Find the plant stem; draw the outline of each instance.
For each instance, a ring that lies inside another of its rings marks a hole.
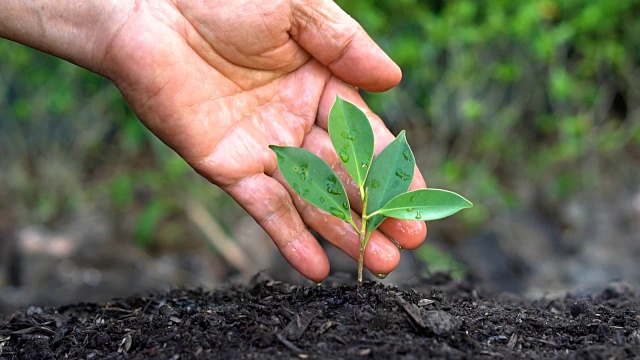
[[[358,232],[359,236],[359,249],[358,268],[357,289],[362,284],[363,274],[364,254],[369,235],[367,231],[367,223],[368,217],[366,213],[367,207],[367,193],[365,190],[363,197],[362,195],[363,205],[361,223],[361,228]]]
[[[357,284],[358,288],[362,283],[363,279],[363,272],[364,254],[368,238],[368,233],[366,230],[366,221],[363,217],[362,223],[362,227],[359,233],[359,248],[358,269],[358,273]]]

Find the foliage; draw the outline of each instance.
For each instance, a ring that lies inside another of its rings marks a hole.
[[[358,285],[362,284],[363,255],[372,232],[388,217],[406,220],[433,220],[440,219],[472,206],[470,202],[459,195],[449,191],[434,189],[423,189],[408,191],[412,181],[415,165],[415,159],[407,142],[404,131],[374,158],[374,138],[372,128],[366,116],[357,106],[338,97],[333,105],[329,115],[328,128],[331,141],[343,165],[358,187],[362,209],[360,226],[353,220],[349,200],[344,187],[335,173],[321,158],[301,148],[270,145],[277,157],[280,172],[294,191],[304,199],[318,208],[347,222],[359,234]]]
[[[416,257],[424,262],[424,270],[426,275],[431,276],[439,272],[442,272],[450,275],[454,280],[463,280],[467,275],[467,270],[464,265],[457,261],[451,253],[444,251],[429,243],[425,243],[415,251]]]
[[[617,164],[628,162],[636,163],[640,140],[640,97],[638,71],[640,60],[640,21],[640,1],[574,0],[517,1],[495,0],[463,0],[422,2],[413,0],[356,2],[338,0],[338,4],[357,19],[403,69],[404,77],[400,86],[389,95],[365,94],[366,100],[393,128],[413,128],[415,150],[427,160],[431,181],[469,189],[469,196],[486,199],[475,211],[462,214],[470,225],[482,226],[492,214],[499,214],[512,207],[529,207],[542,204],[551,209],[576,192],[604,193],[608,177],[619,178],[624,169]]]
[[[185,218],[184,209],[186,198],[207,199],[213,213],[230,213],[216,210],[220,206],[228,206],[230,201],[223,193],[193,173],[187,164],[147,131],[135,117],[116,88],[106,79],[77,67],[69,63],[9,41],[0,41],[0,154],[0,216],[9,217],[16,227],[34,224],[42,224],[55,227],[73,219],[79,213],[108,214],[116,234],[126,239],[134,239],[140,246],[150,249],[165,249],[187,242],[183,239],[201,236]]]

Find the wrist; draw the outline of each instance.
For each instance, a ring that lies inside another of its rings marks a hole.
[[[133,4],[123,1],[111,1],[33,0],[2,0],[0,4],[0,37],[15,41],[66,60],[101,74],[101,65],[109,44],[126,18]]]

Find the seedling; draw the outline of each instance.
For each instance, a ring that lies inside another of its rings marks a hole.
[[[343,185],[334,171],[319,157],[301,148],[270,145],[270,147],[276,154],[280,171],[291,188],[306,201],[323,210],[349,223],[359,236],[358,278],[356,283],[361,286],[363,267],[364,253],[371,234],[387,217],[406,220],[419,220],[424,221],[440,219],[472,206],[471,202],[451,191],[436,189],[424,189],[408,191],[414,175],[415,160],[403,131],[382,151],[374,159],[374,137],[372,128],[365,114],[355,105],[337,97],[330,111],[328,122],[328,130],[332,144],[342,163],[359,188],[359,192],[362,203],[361,221],[359,225],[354,221],[349,200]]]

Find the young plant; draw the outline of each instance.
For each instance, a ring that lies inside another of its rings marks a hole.
[[[358,285],[362,283],[363,260],[366,247],[372,232],[388,217],[407,220],[434,220],[444,218],[472,205],[469,201],[457,194],[450,191],[437,189],[424,189],[408,191],[414,174],[415,160],[403,131],[381,152],[374,159],[374,137],[372,128],[365,114],[355,105],[338,97],[330,111],[328,122],[328,131],[334,148],[346,170],[358,186],[362,205],[361,222],[359,227],[352,217],[351,208],[345,188],[333,170],[319,157],[301,148],[270,145],[270,148],[276,153],[280,172],[293,190],[305,200],[317,207],[349,223],[359,236]]]

